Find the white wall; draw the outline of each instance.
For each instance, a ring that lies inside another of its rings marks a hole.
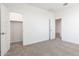
[[[79,5],[75,5],[77,6],[69,7],[56,13],[56,18],[62,18],[62,37],[64,41],[72,42],[78,44],[79,44]]]
[[[24,18],[23,23],[23,45],[26,45],[38,42],[46,40],[49,40],[49,20],[50,18],[52,22],[51,25],[51,34],[52,32],[51,37],[52,35],[51,39],[54,39],[55,37],[55,25],[54,16],[52,12],[49,12],[47,11],[33,6],[25,4],[11,4],[13,5],[10,4],[5,5],[10,9],[11,12],[15,12],[20,13],[22,14]]]
[[[10,22],[8,16],[9,18],[9,12],[7,8],[6,9],[5,5],[1,4],[1,33],[4,32],[6,34],[2,35],[1,36],[1,55],[5,55],[9,49],[10,47]]]
[[[55,37],[54,32],[54,20],[53,13],[51,13],[42,9],[30,6],[27,6],[28,11],[27,9],[26,14],[25,20],[26,19],[25,21],[24,19],[24,45],[30,44],[42,41],[47,40],[49,40],[49,19],[51,19],[53,24],[51,27],[53,27],[52,30],[53,35],[52,35],[51,39],[54,39],[54,35]]]

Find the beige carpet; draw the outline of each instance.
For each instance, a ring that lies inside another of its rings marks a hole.
[[[34,44],[26,46],[23,47],[21,43],[12,44],[11,47],[11,48],[6,55],[7,56],[79,56],[79,45],[74,44],[66,42],[59,40],[47,40],[49,41],[45,41]]]

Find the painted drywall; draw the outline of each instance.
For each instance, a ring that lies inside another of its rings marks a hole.
[[[50,36],[52,36],[51,39],[54,39],[54,26],[54,20],[53,13],[51,13],[42,9],[31,6],[27,6],[28,10],[27,11],[26,17],[27,16],[25,21],[24,19],[24,45],[30,44],[42,41],[49,40],[49,20],[50,18],[53,24],[51,27],[52,27],[53,27],[53,28],[51,28],[51,31],[53,35]]]
[[[9,49],[10,47],[10,22],[8,18],[9,15],[8,14],[9,12],[7,8],[2,4],[1,5],[1,33],[5,32],[4,33],[6,34],[2,35],[1,36],[1,55],[5,55]]]
[[[55,22],[53,13],[45,10],[43,9],[38,8],[27,4],[11,4],[13,5],[9,4],[6,4],[7,8],[9,8],[11,12],[16,12],[22,14],[24,18],[23,23],[23,45],[33,44],[34,43],[42,41],[49,40],[49,18],[51,21],[51,39],[54,39],[55,37]]]
[[[79,44],[79,5],[77,5],[72,7],[68,7],[66,8],[65,6],[66,9],[60,11],[55,13],[56,18],[62,18],[62,38],[65,42],[66,41],[74,43]]]

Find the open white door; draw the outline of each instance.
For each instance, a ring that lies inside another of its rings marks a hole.
[[[1,54],[2,56],[6,54],[10,47],[10,22],[8,18],[8,11],[6,7],[2,4],[1,5],[1,34],[0,32],[1,38]]]

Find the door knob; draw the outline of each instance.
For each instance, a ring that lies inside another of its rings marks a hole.
[[[3,32],[1,33],[0,34],[2,35],[6,34]]]

